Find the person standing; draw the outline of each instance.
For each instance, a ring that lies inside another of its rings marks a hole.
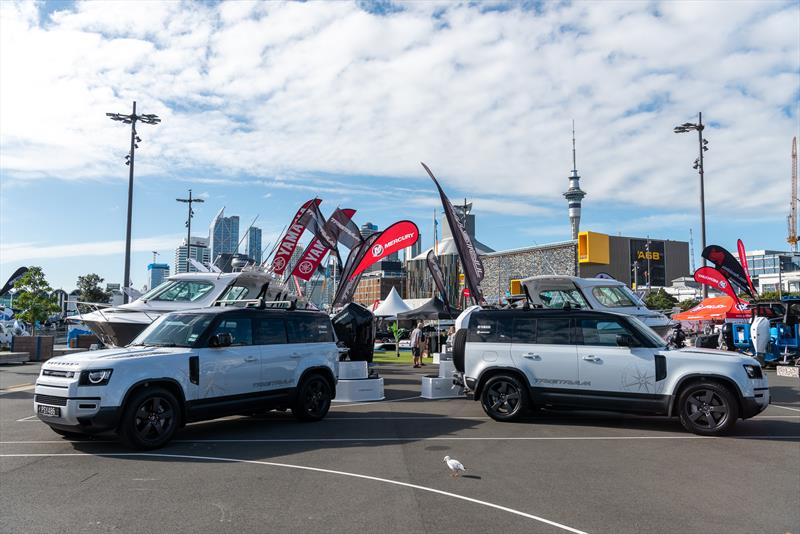
[[[410,343],[412,352],[413,360],[413,368],[421,368],[421,347],[423,335],[421,330],[422,324],[421,322],[418,322],[416,326],[412,332],[410,338]]]

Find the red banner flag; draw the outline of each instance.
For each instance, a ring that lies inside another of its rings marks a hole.
[[[412,221],[403,220],[395,223],[382,232],[350,276],[351,279],[359,274],[371,265],[383,258],[395,252],[412,245],[419,239],[419,231],[416,225]]]
[[[291,274],[308,282],[319,266],[327,253],[330,249],[318,238],[314,238],[306,248]],[[346,208],[337,210],[326,223],[324,231],[328,233],[332,238],[335,243],[339,233],[339,226],[335,224],[337,218],[346,220],[337,222],[346,224],[354,214],[356,210]]]
[[[273,272],[278,275],[283,274],[302,234],[305,229],[305,225],[299,222],[301,218],[312,205],[318,206],[322,200],[314,198],[303,204],[294,217],[281,242],[276,251],[272,264]]]
[[[694,278],[698,283],[707,285],[720,291],[733,298],[736,303],[740,302],[728,279],[719,271],[712,267],[704,266],[696,270],[694,274]]]
[[[747,259],[746,255],[746,251],[743,243],[741,239],[737,239],[737,245],[740,262],[744,270],[747,280],[749,286],[753,296],[755,296],[757,293],[752,283]]]

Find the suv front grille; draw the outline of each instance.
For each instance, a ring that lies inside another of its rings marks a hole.
[[[35,401],[38,403],[57,406],[67,406],[67,398],[48,395],[36,394],[35,397]]]

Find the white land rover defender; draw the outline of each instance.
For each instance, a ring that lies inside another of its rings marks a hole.
[[[339,354],[330,318],[323,313],[303,310],[221,307],[171,313],[158,318],[127,347],[79,353],[51,359],[43,365],[35,387],[34,409],[39,418],[59,434],[116,432],[128,446],[141,449],[159,448],[171,439],[178,428],[190,422],[235,414],[252,414],[274,409],[290,409],[299,420],[321,420],[327,413],[335,393]]]
[[[484,309],[477,306],[466,309],[457,319],[453,362],[460,375],[457,379],[479,400],[486,414],[498,421],[516,420],[530,407],[556,407],[677,416],[688,431],[703,435],[717,435],[730,430],[739,418],[750,418],[764,410],[771,400],[767,381],[757,360],[739,353],[701,349],[669,350],[662,338],[636,318],[616,313],[576,309]]]

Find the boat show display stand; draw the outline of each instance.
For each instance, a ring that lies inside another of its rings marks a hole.
[[[336,396],[333,402],[351,402],[374,401],[382,400],[385,398],[384,391],[384,379],[376,374],[370,376],[367,362],[363,361],[343,361],[339,363],[339,379],[336,388]]]
[[[464,398],[464,391],[463,387],[453,384],[453,375],[456,371],[455,367],[451,359],[444,359],[451,355],[441,355],[439,359],[439,376],[430,375],[422,377],[421,397],[428,399]]]

